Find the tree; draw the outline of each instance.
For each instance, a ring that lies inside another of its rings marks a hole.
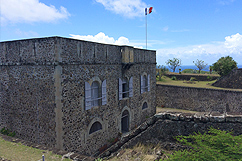
[[[161,81],[161,77],[166,74],[166,72],[170,71],[166,68],[166,67],[162,65],[163,66],[159,65],[158,64],[157,71],[157,76],[159,76],[159,81]]]
[[[171,59],[168,59],[166,63],[170,69],[171,68],[173,71],[174,73],[175,71],[175,69],[180,66],[181,66],[181,59],[175,58]]]
[[[237,68],[237,62],[234,61],[232,57],[228,56],[226,57],[222,57],[215,63],[210,67],[220,75],[223,76],[225,76],[231,71],[235,68]]]
[[[195,67],[196,65],[199,70],[199,75],[201,71],[201,70],[205,68],[207,65],[203,60],[199,60],[197,59],[195,63],[193,60],[193,62],[195,65]]]

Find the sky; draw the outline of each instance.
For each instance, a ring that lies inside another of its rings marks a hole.
[[[156,50],[156,55],[157,65],[166,65],[167,60],[175,58],[181,59],[183,65],[194,65],[193,61],[202,60],[209,65],[213,64],[220,58],[226,56],[231,56],[240,65],[242,65],[242,0],[0,0],[0,41],[7,41],[32,38],[55,36],[59,36],[104,43],[109,44],[135,46],[133,47],[146,49],[146,19],[147,21],[147,49]],[[153,7],[153,12],[145,16],[144,10],[148,7]]]

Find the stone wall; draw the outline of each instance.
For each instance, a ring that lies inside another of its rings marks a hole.
[[[238,68],[240,69],[233,69],[228,75],[223,77],[214,83],[213,82],[213,86],[225,88],[242,89],[242,68]]]
[[[229,113],[242,113],[242,91],[220,90],[216,89],[198,88],[188,87],[174,86],[157,84],[156,92],[157,100],[157,106],[159,107],[174,108],[188,110],[198,111],[205,112],[209,112],[216,111],[222,113],[226,112]]]
[[[36,143],[69,151],[76,151],[83,154],[91,155],[101,147],[106,145],[110,139],[116,138],[121,132],[121,118],[123,110],[128,110],[130,121],[129,129],[131,130],[141,124],[146,118],[155,114],[156,100],[155,92],[156,84],[155,72],[156,60],[155,51],[137,49],[127,46],[117,46],[57,37],[42,38],[4,42],[0,42],[0,128],[6,127],[16,132],[16,137]],[[85,82],[89,82],[92,80],[107,81],[107,104],[94,107],[89,110],[85,110]],[[133,97],[126,98],[118,100],[119,78],[129,77],[133,77]],[[140,76],[143,74],[150,74],[150,91],[140,94]],[[102,125],[102,130],[89,134],[90,127],[95,121],[99,121]],[[142,110],[142,106],[144,102],[148,102],[148,108]]]
[[[173,149],[176,141],[173,137],[182,135],[187,136],[191,134],[198,133],[198,132],[203,133],[207,131],[212,127],[218,129],[228,131],[233,131],[233,135],[242,135],[242,115],[206,114],[197,113],[195,114],[187,113],[166,112],[160,113],[155,115],[151,117],[145,122],[134,130],[129,134],[123,137],[116,143],[105,151],[97,156],[107,159],[110,157],[115,156],[121,149],[128,148],[132,147],[140,143],[145,145],[148,144],[152,144],[156,145],[159,144],[164,145],[164,143],[174,143],[169,145],[169,147],[162,147],[165,148]]]

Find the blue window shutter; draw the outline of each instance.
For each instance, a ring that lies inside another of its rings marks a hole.
[[[133,97],[133,77],[131,77],[129,81],[129,97]]]
[[[105,79],[102,83],[102,105],[103,105],[107,104],[107,100],[106,87],[106,81]]]
[[[150,91],[150,75],[148,73],[148,78],[147,76],[148,82],[148,91]]]
[[[123,100],[122,99],[123,92],[122,94],[123,91],[122,86],[122,81],[119,77],[119,100]]]
[[[85,82],[85,110],[91,109],[91,87],[89,83],[87,82]]]
[[[141,90],[141,95],[144,91],[144,88],[143,84],[144,86],[143,77],[141,74],[141,79],[139,80],[141,80],[140,84]]]

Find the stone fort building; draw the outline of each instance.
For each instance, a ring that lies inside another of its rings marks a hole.
[[[40,38],[1,42],[0,45],[0,129],[4,127],[16,132],[16,137],[36,143],[63,150],[70,151],[77,151],[83,154],[91,155],[98,151],[99,148],[105,146],[110,141],[140,125],[147,118],[155,114],[156,100],[155,92],[156,86],[155,70],[156,64],[156,52],[150,50],[138,49],[128,46],[119,46],[90,42],[59,37],[48,37],[46,38]]]

